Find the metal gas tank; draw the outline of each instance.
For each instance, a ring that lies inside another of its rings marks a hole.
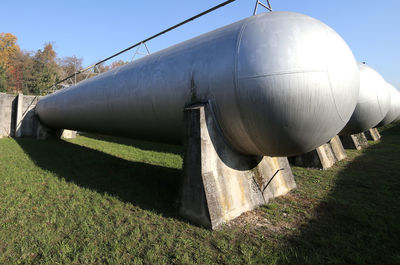
[[[54,128],[63,128],[168,142],[178,142],[182,140],[184,106],[206,101],[211,105],[220,128],[228,143],[242,153],[252,155],[287,156],[307,152],[326,142],[335,135],[346,125],[356,106],[359,87],[359,71],[351,50],[340,36],[332,29],[320,21],[305,15],[289,12],[273,12],[253,16],[147,56],[129,64],[82,82],[74,86],[45,97],[39,101],[36,111],[43,123]]]
[[[345,128],[338,134],[343,135],[349,135],[364,132],[371,128],[375,127],[379,122],[383,120],[389,110],[390,104],[390,94],[388,86],[386,82],[380,74],[366,64],[358,63],[360,74],[360,89],[356,108]]]

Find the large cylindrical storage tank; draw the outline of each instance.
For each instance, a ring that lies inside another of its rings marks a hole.
[[[42,123],[53,128],[62,128],[170,142],[182,142],[184,106],[199,102],[210,102],[220,128],[227,141],[241,153],[252,155],[289,156],[307,152],[326,142],[344,127],[354,110],[357,101],[359,85],[359,71],[352,52],[340,36],[324,23],[305,15],[289,12],[273,12],[253,16],[150,55],[119,68],[82,82],[77,85],[45,97],[39,101],[36,110]]]
[[[360,87],[358,99],[356,107],[348,123],[339,134],[342,135],[348,135],[360,133],[376,126],[379,122],[383,120],[389,110],[390,104],[390,93],[386,82],[380,74],[370,67],[363,63],[358,63],[360,74]]]
[[[393,86],[391,84],[387,83],[390,93],[390,100],[391,98],[390,106],[389,110],[384,119],[380,122],[378,126],[383,126],[391,123],[396,120],[396,119],[400,114],[400,94],[398,90]]]

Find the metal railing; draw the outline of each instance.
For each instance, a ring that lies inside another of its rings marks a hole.
[[[148,54],[150,54],[149,50],[146,43],[151,40],[185,24],[224,6],[233,2],[237,0],[228,0],[224,2],[209,9],[187,19],[154,35],[151,36],[141,41],[136,43],[133,45],[110,56],[98,62],[83,69],[79,70],[67,77],[53,84],[45,89],[40,91],[40,94],[46,94],[50,92],[54,92],[59,87],[64,88],[62,87],[67,87],[71,85],[76,85],[77,81],[77,77],[78,75],[86,73],[85,79],[86,79],[92,76],[100,73],[100,69],[97,67],[109,60],[136,47],[137,47],[136,51],[133,57],[133,60],[137,54],[142,54],[139,51],[140,46],[144,45]],[[71,84],[61,84],[67,81]]]
[[[100,61],[85,68],[77,71],[63,79],[53,84],[45,89],[40,91],[40,95],[44,95],[50,92],[54,92],[60,88],[70,87],[69,86],[77,84],[77,75],[85,74],[84,80],[101,73],[99,66],[107,61],[132,49],[136,47],[137,48],[132,58],[132,62],[137,55],[146,55],[151,54],[146,43],[151,40],[164,34],[185,24],[198,18],[222,7],[226,5],[236,1],[237,0],[228,0],[209,9],[187,19],[177,24],[162,31],[143,40]],[[271,5],[269,0],[266,0],[266,4],[264,4],[259,0],[257,0],[255,6],[254,10],[253,15],[257,14],[258,7],[261,6],[267,9],[267,10],[272,11]],[[147,54],[140,53],[140,48],[142,45],[145,47]],[[67,84],[63,83],[67,81]]]

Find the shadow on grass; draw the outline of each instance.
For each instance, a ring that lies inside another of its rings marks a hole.
[[[289,247],[285,249],[286,253],[280,263],[285,264],[400,264],[400,124],[385,130],[381,142],[364,150],[363,154],[347,165],[336,177],[335,188],[323,202],[316,207],[314,217],[306,224],[299,227],[299,233],[289,239]]]
[[[59,177],[83,187],[102,193],[105,193],[116,196],[123,201],[131,203],[145,209],[157,212],[170,217],[177,217],[176,204],[176,197],[178,193],[178,189],[182,176],[181,170],[152,165],[144,163],[129,161],[112,156],[99,151],[73,144],[68,142],[55,139],[51,139],[44,141],[39,141],[27,138],[16,139],[17,142],[36,164],[43,169],[53,172]]]
[[[146,141],[133,139],[129,138],[109,136],[107,135],[103,135],[88,133],[81,133],[83,136],[97,140],[111,142],[119,144],[121,144],[138,148],[142,150],[153,151],[161,152],[170,153],[181,155],[182,153],[182,147],[177,145],[161,144],[156,144],[153,142]]]

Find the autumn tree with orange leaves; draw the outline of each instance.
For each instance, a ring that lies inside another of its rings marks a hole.
[[[49,86],[56,82],[62,74],[62,70],[56,61],[57,57],[52,44],[48,43],[45,44],[43,50],[39,49],[34,53],[19,50],[21,49],[17,44],[17,37],[10,33],[0,33],[0,92],[22,92],[26,94],[36,94],[40,93],[40,90]]]
[[[0,91],[8,91],[8,76],[11,76],[13,78],[19,78],[19,74],[17,72],[13,63],[12,62],[17,55],[21,51],[17,43],[17,37],[10,33],[0,33]]]
[[[25,94],[40,94],[42,90],[46,90],[58,81],[72,75],[82,69],[82,63],[83,59],[74,55],[58,59],[52,43],[45,43],[43,49],[40,49],[35,52],[22,51],[17,43],[17,37],[10,33],[0,33],[0,92],[5,92],[12,93],[21,92]],[[83,74],[77,76],[76,81],[78,82],[92,76],[121,66],[128,63],[124,61],[120,60],[114,62],[110,65],[100,64],[97,67],[92,75]]]

